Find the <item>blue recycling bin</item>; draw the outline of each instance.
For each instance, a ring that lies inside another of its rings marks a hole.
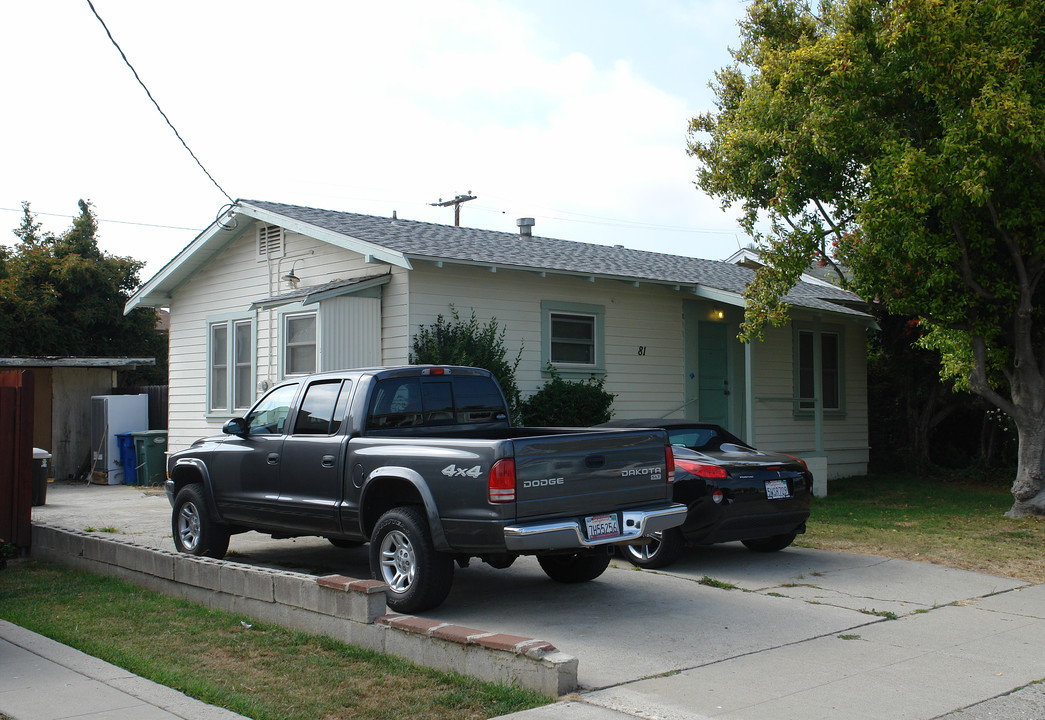
[[[119,462],[123,470],[123,484],[133,485],[137,485],[137,465],[136,452],[134,438],[132,433],[120,433],[116,435],[119,454]]]

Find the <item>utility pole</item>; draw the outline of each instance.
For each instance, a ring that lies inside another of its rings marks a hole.
[[[454,226],[460,226],[460,207],[462,203],[476,199],[476,196],[471,195],[470,191],[464,195],[457,195],[454,199],[445,201],[441,199],[435,203],[430,203],[431,206],[448,207],[452,205],[455,209],[454,216]]]

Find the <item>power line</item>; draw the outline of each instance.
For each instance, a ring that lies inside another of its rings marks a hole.
[[[86,0],[89,7],[102,26],[114,47],[118,50],[125,63],[130,69],[138,82],[145,91],[147,95],[179,140],[195,161],[200,168],[217,188],[230,202],[234,202],[233,198],[228,194],[206,169],[190,148],[154,98],[123,51],[113,37],[110,31],[96,10],[91,0]]]
[[[199,232],[200,228],[166,225],[111,219],[97,217],[96,220],[100,222],[164,229]],[[79,215],[66,214],[42,212],[32,210],[32,216],[44,216],[65,218],[72,219],[79,217]],[[23,213],[23,209],[0,207],[0,211]]]

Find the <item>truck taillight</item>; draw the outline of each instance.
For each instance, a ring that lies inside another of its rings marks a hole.
[[[489,500],[492,503],[501,503],[514,502],[516,498],[516,480],[514,459],[507,458],[496,461],[489,472],[488,490]]]
[[[665,445],[665,457],[666,479],[667,483],[670,484],[674,483],[675,477],[675,464],[673,451],[671,445]]]

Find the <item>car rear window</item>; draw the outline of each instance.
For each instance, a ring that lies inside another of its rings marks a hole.
[[[723,429],[716,427],[706,427],[702,428],[668,428],[669,440],[672,445],[680,446],[695,450],[717,450],[722,444],[732,444],[744,447],[748,447],[745,443]]]
[[[379,380],[372,395],[367,422],[368,429],[383,429],[390,428],[502,422],[508,420],[501,396],[493,382],[485,376],[444,376],[430,378],[404,377]]]

